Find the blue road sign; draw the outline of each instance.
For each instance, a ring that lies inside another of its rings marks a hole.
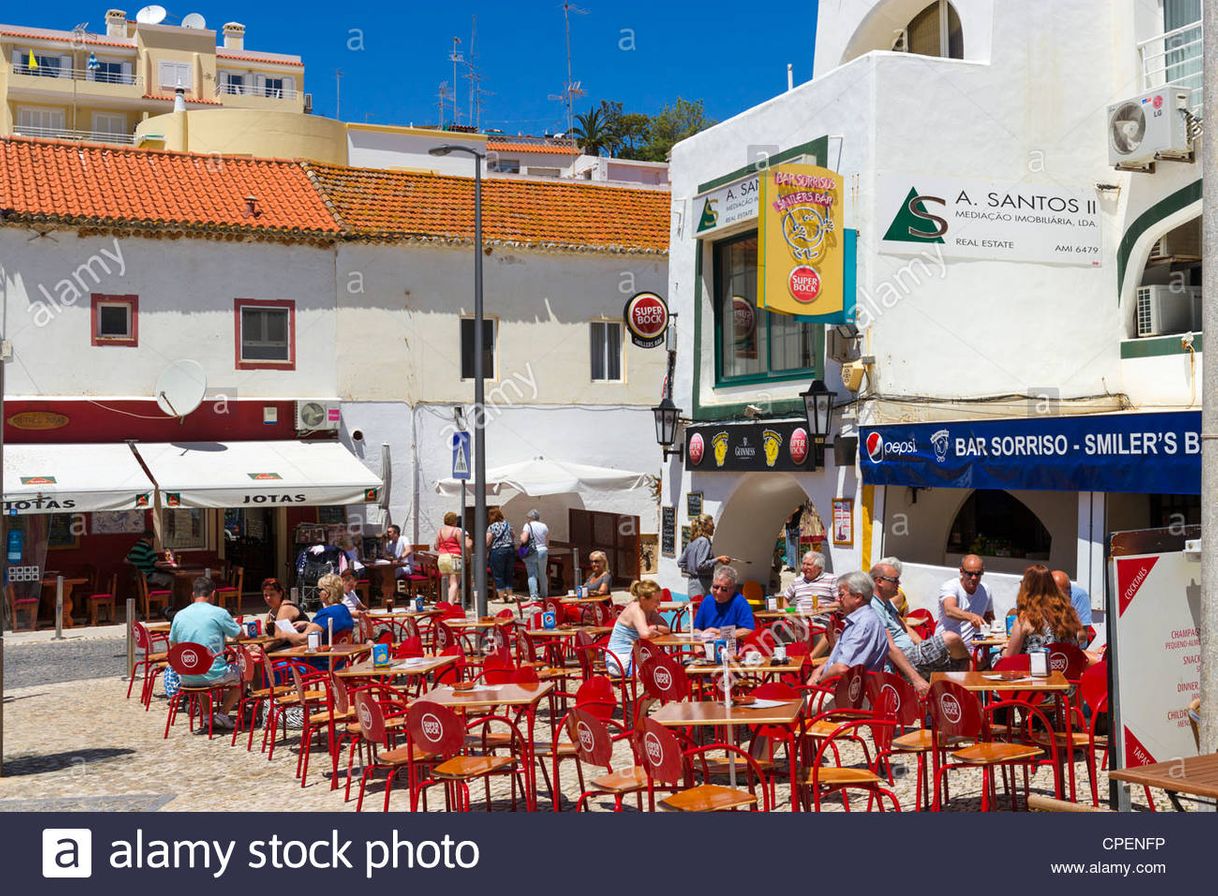
[[[452,478],[459,480],[470,480],[470,434],[466,432],[455,432],[451,438],[452,458]]]

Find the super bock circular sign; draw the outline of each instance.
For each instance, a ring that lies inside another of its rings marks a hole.
[[[659,346],[664,340],[664,336],[669,322],[669,314],[667,304],[659,295],[649,292],[643,292],[635,295],[626,303],[623,315],[633,343],[641,348],[651,348]]]

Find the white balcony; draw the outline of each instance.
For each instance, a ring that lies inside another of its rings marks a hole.
[[[81,141],[86,142],[106,143],[120,145],[134,145],[134,134],[127,134],[42,127],[15,127],[13,133],[19,136]]]
[[[297,95],[297,90],[294,82],[286,82],[281,86],[224,82],[219,83],[216,88],[216,97],[231,96],[263,97],[273,99],[295,99]]]
[[[36,69],[25,64],[15,64],[10,66],[13,75],[37,78],[80,81],[99,84],[108,84],[134,86],[138,87],[142,86],[142,79],[139,75],[101,70],[69,68],[48,64],[41,64]]]
[[[1190,107],[1194,115],[1201,115],[1203,76],[1203,23],[1198,21],[1161,34],[1141,42],[1137,46],[1142,69],[1143,89],[1149,91],[1167,84],[1174,84],[1189,89],[1191,93]]]

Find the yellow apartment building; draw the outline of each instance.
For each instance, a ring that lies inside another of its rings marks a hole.
[[[304,66],[300,56],[246,50],[244,25],[233,22],[222,25],[222,43],[198,16],[189,17],[180,25],[131,21],[124,10],[107,10],[104,33],[91,33],[84,28],[68,31],[0,24],[0,134],[134,144],[137,125],[144,119],[172,111],[177,88],[181,87],[187,109],[232,108],[266,112],[307,112],[310,104],[304,88]]]

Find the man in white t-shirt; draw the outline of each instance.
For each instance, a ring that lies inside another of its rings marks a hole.
[[[979,634],[981,629],[994,618],[990,591],[980,582],[985,570],[981,557],[969,554],[962,559],[958,579],[950,579],[941,586],[938,601],[939,606],[938,623],[943,629],[959,634],[965,645],[971,648],[972,642]]]

